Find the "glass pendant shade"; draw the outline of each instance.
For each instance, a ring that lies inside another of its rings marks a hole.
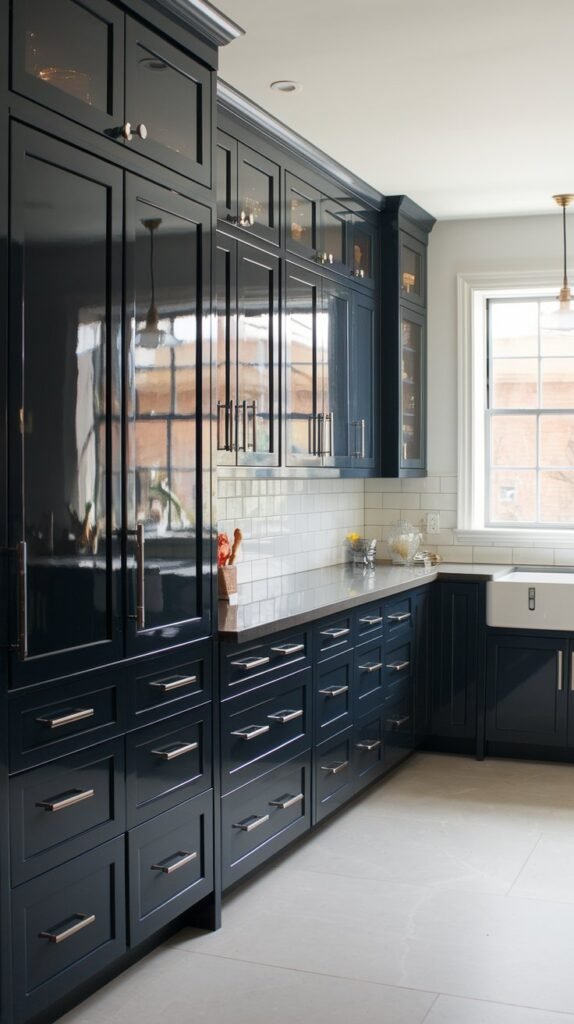
[[[146,317],[145,326],[136,332],[136,345],[141,348],[152,349],[177,346],[179,343],[172,333],[160,327],[160,317],[155,301],[155,277],[154,254],[154,233],[161,224],[161,218],[142,220],[143,225],[150,234],[150,266],[151,302]]]

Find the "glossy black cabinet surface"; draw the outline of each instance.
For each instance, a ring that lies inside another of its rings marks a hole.
[[[567,708],[569,697],[568,675],[569,671],[568,661],[569,645],[568,640],[524,633],[508,635],[491,634],[488,639],[487,672],[486,743],[522,744],[528,746],[566,747],[568,738],[568,715]]]
[[[434,627],[436,639],[432,710],[432,733],[434,737],[466,743],[469,750],[475,748],[477,731],[477,709],[479,682],[479,654],[481,622],[479,613],[481,589],[478,584],[440,581],[436,584],[435,596]]]

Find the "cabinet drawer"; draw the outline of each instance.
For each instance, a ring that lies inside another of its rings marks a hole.
[[[315,791],[315,814],[314,821],[318,822],[334,811],[353,795],[353,730],[350,728],[343,733],[318,746],[315,752],[315,767],[314,771]]]
[[[125,951],[125,908],[124,841],[122,836],[17,888],[12,895],[14,980],[14,997],[17,1021],[28,1019],[66,995],[97,972],[118,958]]]
[[[414,748],[414,728],[411,685],[403,687],[402,691],[393,697],[386,700],[383,713],[384,725],[385,767],[390,768],[406,757]]]
[[[316,626],[314,631],[317,656],[321,658],[330,657],[349,650],[353,642],[353,625],[351,612],[332,619],[324,620]]]
[[[354,789],[356,793],[369,784],[383,773],[385,766],[384,735],[384,712],[380,711],[373,717],[367,719],[356,728],[355,733],[353,758],[354,758]]]
[[[383,643],[381,639],[378,643],[366,644],[355,650],[354,669],[354,690],[355,712],[358,717],[368,714],[383,703],[385,698],[385,657]]]
[[[210,788],[212,784],[212,729],[211,706],[208,704],[197,710],[181,714],[132,733],[126,737],[127,799],[127,821],[130,828]]]
[[[137,944],[211,892],[213,888],[213,792],[210,791],[160,815],[129,832],[128,837],[130,946]]]
[[[316,670],[315,704],[316,740],[318,742],[342,730],[353,722],[353,650],[320,664]]]
[[[384,607],[384,621],[385,638],[387,643],[391,643],[396,638],[400,638],[408,634],[412,628],[414,620],[414,605],[412,596],[399,595],[386,601]]]
[[[126,714],[126,697],[125,678],[122,685],[121,674],[114,673],[109,682],[76,681],[39,689],[25,695],[15,695],[10,701],[10,770],[14,771],[34,766],[116,735],[125,730]]]
[[[212,691],[211,666],[211,649],[203,644],[200,649],[194,646],[184,652],[178,651],[176,657],[163,655],[139,664],[132,669],[132,678],[134,721],[138,726],[199,705],[211,699]]]
[[[406,685],[410,685],[412,679],[414,667],[413,662],[413,643],[410,639],[405,642],[393,645],[392,648],[387,647],[385,651],[384,666],[386,689],[385,695],[387,699],[393,699],[395,694],[401,693]]]
[[[222,707],[221,740],[222,790],[226,794],[271,769],[271,761],[282,762],[300,752],[312,742],[311,729],[312,673],[309,667],[285,679],[224,703]]]
[[[119,739],[52,762],[47,765],[12,777],[10,781],[11,833],[11,876],[13,885],[17,885],[74,857],[117,835],[125,830],[124,769],[124,741]]]
[[[310,636],[307,630],[288,634],[280,634],[270,639],[252,644],[244,645],[221,644],[221,682],[222,698],[230,697],[237,693],[263,686],[273,680],[310,665]]]
[[[261,778],[222,798],[222,860],[223,882],[224,889],[262,863],[308,829],[310,825],[310,752],[272,771]]]
[[[356,637],[357,643],[362,643],[379,637],[383,635],[384,615],[384,602],[380,602],[367,605],[358,609],[355,613]]]

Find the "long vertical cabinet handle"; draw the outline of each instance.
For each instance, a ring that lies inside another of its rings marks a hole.
[[[308,446],[309,450],[309,454],[314,456],[318,454],[317,445],[317,415],[313,413],[309,417],[309,442]]]
[[[574,650],[571,656],[571,663],[570,688],[573,693],[574,691]]]
[[[136,618],[137,628],[141,630],[145,629],[145,529],[143,523],[138,523],[136,527]]]
[[[317,423],[317,441],[315,454],[322,456],[324,455],[323,446],[324,422],[324,415],[320,413],[316,415]]]
[[[360,457],[363,461],[366,457],[366,421],[364,418],[360,420],[361,440],[360,453]]]
[[[560,649],[557,653],[557,687],[559,693],[563,690],[563,653]]]
[[[247,422],[248,415],[247,412],[247,403],[244,399],[241,404],[242,414],[242,430],[243,434],[242,438],[243,444],[236,450],[245,452],[248,450],[247,443],[247,429],[248,431]]]
[[[217,451],[233,451],[233,400],[228,402],[217,401]],[[223,443],[221,435],[221,413],[223,409],[225,413],[225,419]]]
[[[251,447],[253,452],[257,452],[257,403],[254,399],[250,404],[251,409],[253,418],[252,427],[252,443]]]
[[[329,450],[327,454],[332,457],[335,453],[334,452],[334,431],[335,427],[334,414],[335,413],[331,412],[328,417],[330,427],[329,434]]]
[[[17,545],[18,567],[18,654],[21,661],[25,660],[28,656],[28,616],[27,593],[27,541],[20,541]]]

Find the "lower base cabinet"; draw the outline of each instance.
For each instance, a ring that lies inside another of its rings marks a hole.
[[[346,731],[318,745],[315,751],[314,786],[315,791],[314,808],[314,823],[322,820],[329,814],[335,811],[354,795],[353,753],[354,745],[354,730],[350,726]]]
[[[355,732],[353,755],[354,793],[359,792],[382,775],[385,769],[384,720],[384,714],[380,709],[374,716],[368,717],[357,726]]]

